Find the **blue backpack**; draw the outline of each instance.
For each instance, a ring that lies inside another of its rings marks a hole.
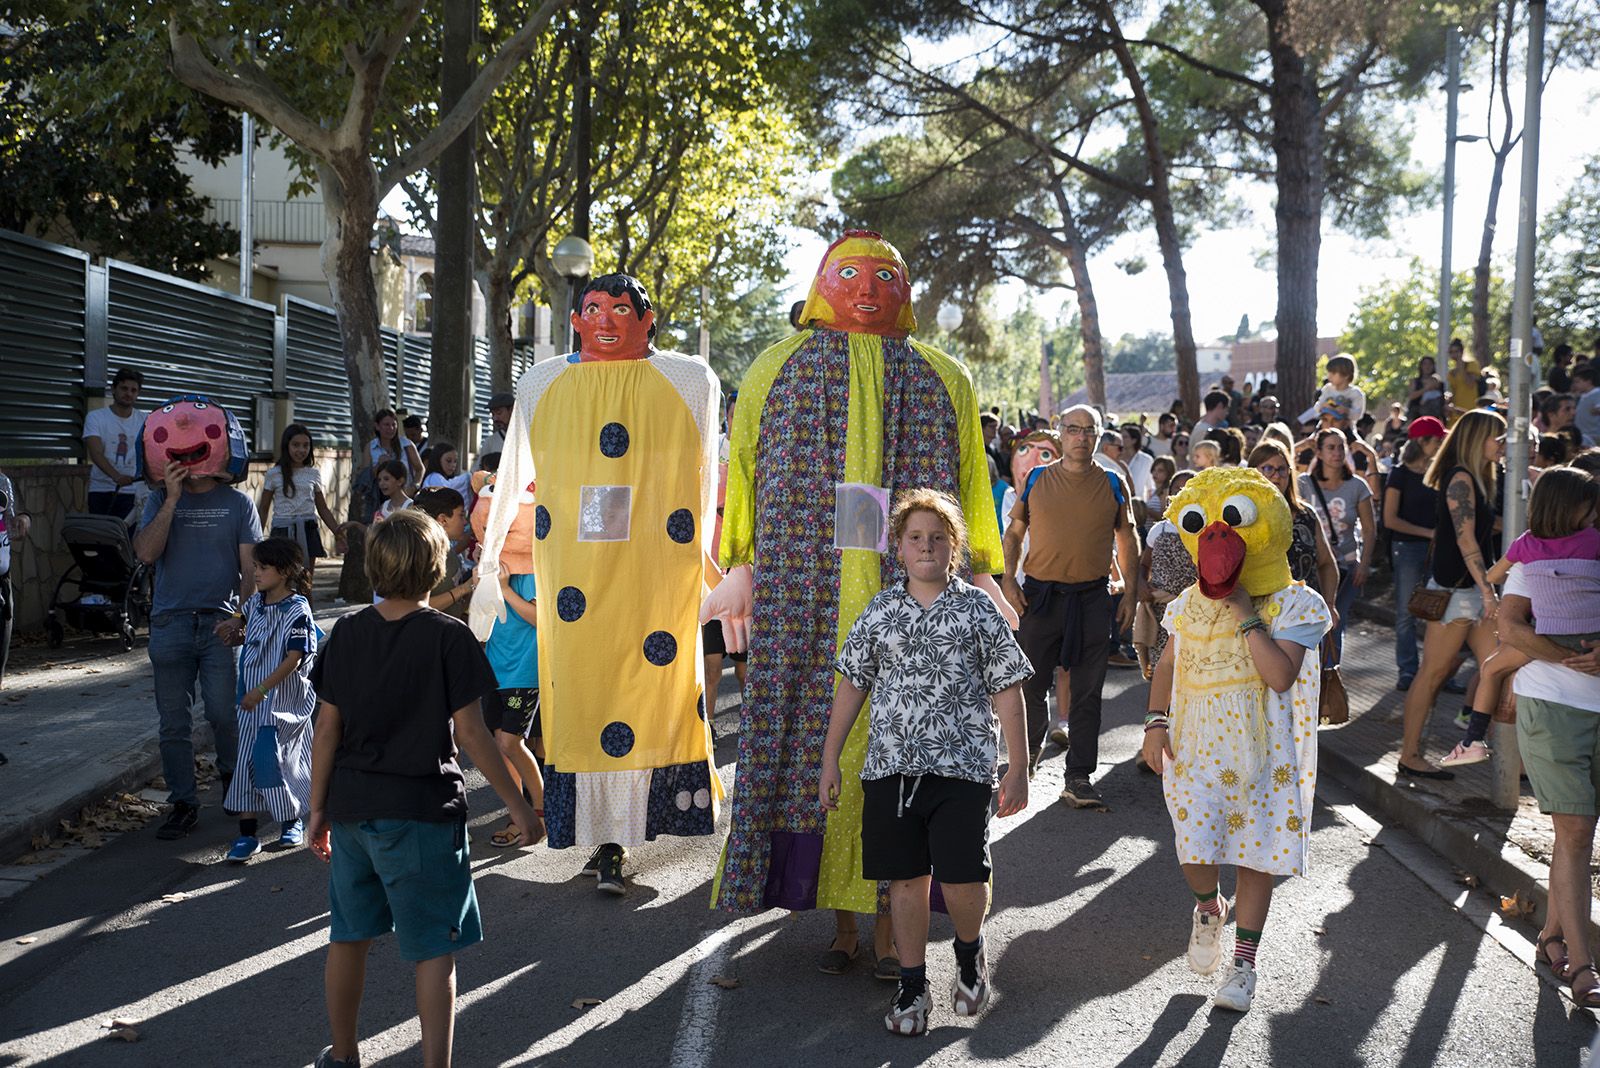
[[[1108,469],[1102,469],[1107,477],[1120,512],[1126,501],[1121,479]],[[1028,475],[1019,499],[1025,502],[1032,490],[1038,478],[1049,465],[1043,465],[1033,469]],[[1115,519],[1113,524],[1115,528]]]

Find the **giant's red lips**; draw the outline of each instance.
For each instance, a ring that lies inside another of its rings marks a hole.
[[[1236,585],[1244,563],[1246,548],[1244,541],[1230,525],[1221,521],[1215,521],[1205,528],[1198,537],[1196,552],[1198,581],[1202,594],[1211,599],[1227,598]]]

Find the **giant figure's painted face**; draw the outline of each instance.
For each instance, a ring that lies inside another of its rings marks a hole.
[[[1054,431],[1041,430],[1028,433],[1016,441],[1010,463],[1010,472],[1013,487],[1020,493],[1029,473],[1036,468],[1056,462],[1061,456],[1061,442],[1059,434]]]
[[[242,474],[242,461],[245,455],[243,436],[237,422],[224,408],[203,398],[173,400],[147,416],[142,433],[145,475],[154,482],[161,479],[169,461],[185,466],[190,477],[213,477],[228,482],[236,481]]]
[[[802,324],[815,324],[847,332],[903,337],[917,329],[911,302],[911,290],[905,262],[895,247],[874,231],[850,230],[827,250],[799,319]]]
[[[579,357],[585,361],[610,361],[642,359],[649,355],[656,317],[637,280],[625,275],[599,277],[580,297],[578,307],[572,314],[572,325],[579,339]],[[628,289],[637,289],[639,296],[637,302]],[[617,295],[607,292],[607,288],[621,288]],[[619,284],[607,285],[615,279]]]
[[[533,551],[537,525],[537,508],[535,502],[535,483],[529,483],[519,496],[519,506],[511,526],[505,536],[500,556],[501,569],[512,575],[529,574],[534,572]],[[484,542],[490,511],[494,500],[495,484],[485,473],[479,472],[473,476],[474,490],[478,495],[470,517],[471,528],[480,543]]]

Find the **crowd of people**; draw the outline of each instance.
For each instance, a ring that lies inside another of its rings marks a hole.
[[[952,1011],[976,1016],[992,994],[982,928],[989,901],[988,821],[1022,811],[1042,759],[1060,752],[1066,805],[1104,808],[1095,780],[1107,670],[1139,670],[1151,684],[1139,767],[1161,778],[1182,874],[1194,895],[1187,959],[1198,974],[1223,973],[1215,1004],[1248,1011],[1275,878],[1306,870],[1320,673],[1342,658],[1345,623],[1385,551],[1394,581],[1396,687],[1406,693],[1399,775],[1426,781],[1489,757],[1489,722],[1514,704],[1523,761],[1558,842],[1540,956],[1584,1004],[1600,1004],[1600,980],[1587,938],[1588,864],[1600,785],[1600,447],[1600,370],[1559,350],[1535,400],[1536,458],[1528,472],[1504,471],[1505,403],[1496,378],[1453,346],[1446,376],[1427,358],[1381,424],[1369,410],[1355,359],[1335,355],[1309,408],[1222,376],[1192,423],[1173,410],[1118,419],[1081,403],[1015,427],[978,408],[960,365],[914,341],[903,261],[878,235],[853,232],[830,247],[796,333],[753,365],[738,414],[702,363],[653,348],[654,315],[639,283],[620,274],[591,281],[572,317],[581,349],[489,400],[493,425],[475,452],[428,438],[420,415],[377,412],[351,523],[331,513],[310,430],[290,424],[254,501],[219,467],[146,444],[138,371],[121,371],[82,431],[91,464],[88,510],[133,520],[135,553],[155,574],[149,651],[170,811],[157,836],[180,840],[200,823],[191,713],[197,695],[215,735],[227,810],[239,823],[226,860],[244,864],[264,848],[261,821],[277,822],[276,849],[307,845],[333,865],[327,988],[333,1040],[318,1065],[358,1064],[356,1023],[369,944],[390,930],[415,964],[426,1063],[448,1064],[456,952],[482,938],[468,860],[464,750],[507,808],[491,845],[592,848],[582,870],[603,894],[625,895],[628,848],[664,834],[714,834],[723,787],[709,756],[721,657],[734,655],[743,693],[731,826],[712,896],[719,909],[832,909],[837,929],[818,967],[842,973],[861,951],[857,915],[876,915],[871,967],[897,986],[884,1025],[898,1035],[923,1033],[931,1010],[926,958],[929,908],[947,910],[956,928]],[[359,538],[375,601],[324,633],[311,614],[316,561]],[[825,385],[876,357],[886,448],[860,436],[854,399]],[[1423,745],[1434,700],[1460,673],[1467,696],[1460,743],[1434,762]],[[1530,491],[1529,530],[1500,552],[1504,494]],[[0,554],[27,527],[0,475]],[[801,497],[782,476],[820,466],[832,492]],[[638,606],[606,596],[621,578],[637,579]],[[1227,864],[1238,870],[1231,902],[1218,883]]]

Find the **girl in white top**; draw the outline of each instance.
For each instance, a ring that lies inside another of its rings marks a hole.
[[[316,560],[326,555],[318,523],[318,517],[335,536],[335,546],[339,556],[345,553],[344,525],[337,521],[326,502],[320,471],[315,465],[313,439],[307,426],[296,423],[286,427],[281,437],[277,463],[266,473],[258,506],[261,525],[273,537],[282,537],[294,541],[302,550],[308,576],[313,575]]]
[[[429,448],[425,462],[426,473],[421,481],[421,488],[444,487],[454,489],[461,494],[469,513],[472,506],[470,488],[470,474],[460,471],[459,450],[451,443],[440,443]]]

